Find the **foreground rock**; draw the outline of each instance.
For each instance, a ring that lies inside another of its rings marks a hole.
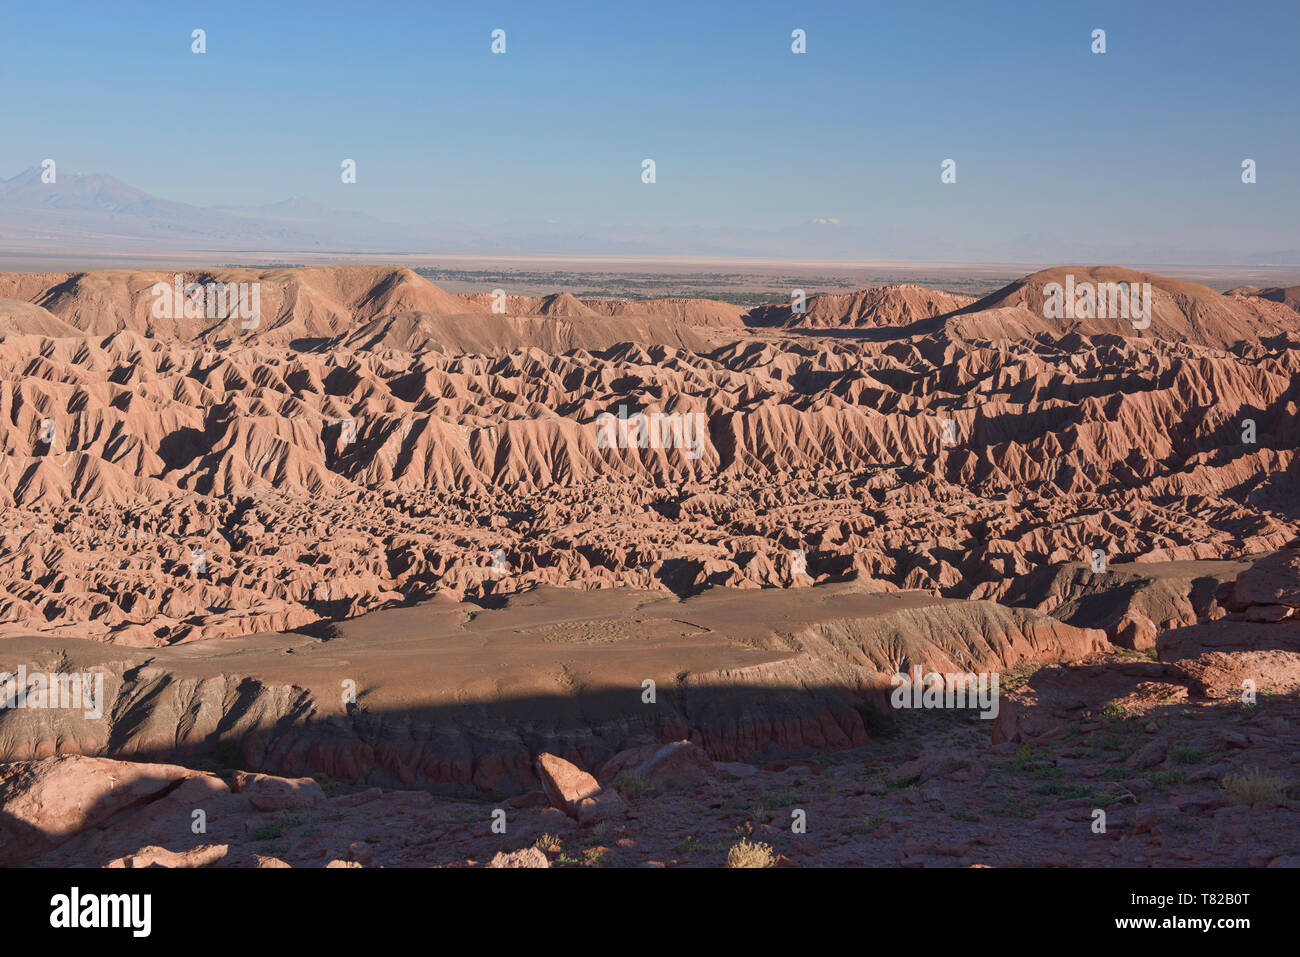
[[[211,866],[224,858],[229,850],[228,845],[203,845],[184,852],[174,852],[161,847],[146,847],[133,854],[109,862],[103,866],[109,868],[139,869],[144,868],[187,868]],[[257,867],[267,866],[258,860]]]
[[[581,802],[595,797],[600,791],[600,786],[594,777],[567,761],[549,753],[541,753],[537,759],[537,771],[551,806],[577,819]]]
[[[25,863],[55,847],[87,828],[97,826],[130,809],[159,800],[197,772],[173,765],[122,762],[100,758],[70,756],[0,766],[0,867]]]

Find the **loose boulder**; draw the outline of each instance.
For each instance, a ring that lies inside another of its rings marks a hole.
[[[602,790],[594,777],[566,760],[550,753],[543,752],[536,758],[536,768],[548,800],[551,806],[577,819],[579,806],[584,799],[593,797]]]

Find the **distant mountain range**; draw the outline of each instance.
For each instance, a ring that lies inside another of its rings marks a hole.
[[[991,239],[984,245],[964,244],[932,226],[898,229],[817,217],[779,229],[653,227],[617,223],[577,224],[542,221],[507,222],[482,229],[446,220],[413,225],[390,223],[365,214],[338,211],[306,199],[292,199],[257,207],[220,206],[202,207],[152,196],[109,175],[60,172],[56,184],[41,183],[41,170],[34,167],[0,183],[0,252],[174,252],[386,254],[502,254],[739,257],[813,260],[1037,263],[1044,260],[1184,264],[1300,264],[1300,249],[1246,251],[1212,237],[1175,248],[1129,240],[1125,235],[1101,244],[1066,235],[1025,235],[1009,243]]]
[[[192,251],[272,251],[407,252],[425,250],[436,240],[451,246],[470,239],[465,227],[412,227],[386,223],[368,215],[336,211],[306,200],[292,199],[260,207],[203,207],[157,198],[108,175],[60,173],[55,184],[42,183],[39,168],[31,168],[0,184],[0,248],[121,249],[167,249]]]
[[[218,206],[204,207],[154,197],[109,175],[59,172],[56,184],[41,183],[41,169],[31,168],[0,184],[0,250],[68,250],[371,253],[498,253],[670,255],[706,254],[767,256],[777,247],[770,241],[748,242],[734,230],[716,230],[714,235],[695,230],[650,231],[614,224],[596,228],[544,222],[510,222],[483,231],[457,222],[436,222],[415,226],[390,223],[365,214],[342,212],[306,199],[291,199],[259,207]]]

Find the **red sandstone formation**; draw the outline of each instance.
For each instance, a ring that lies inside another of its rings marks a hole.
[[[675,314],[568,319],[422,312],[476,309],[405,270],[354,269],[264,272],[260,328],[207,319],[154,323],[144,298],[158,273],[0,277],[4,291],[35,300],[12,309],[0,346],[4,460],[0,617],[13,633],[41,632],[145,645],[295,627],[435,595],[473,598],[545,584],[665,588],[682,595],[710,587],[785,587],[851,578],[948,595],[1000,599],[1047,569],[1104,552],[1110,562],[1229,558],[1277,548],[1300,532],[1294,513],[1298,348],[1229,297],[1156,277],[1155,321],[1140,335],[1027,328],[1040,287],[1050,270],[947,320],[948,328],[876,341],[746,337],[708,345]],[[683,447],[601,448],[598,416],[625,409],[684,421]],[[791,574],[793,552],[803,551],[807,575]],[[491,550],[504,551],[506,571],[491,572]],[[1233,351],[1191,343],[1233,341]],[[1114,279],[1115,269],[1078,273]]]
[[[116,866],[266,864],[279,859],[234,833],[181,845],[145,826],[91,834],[119,805],[96,796],[109,758],[140,757],[126,799],[163,803],[201,792],[241,816],[334,805],[301,776],[347,779],[395,814],[434,799],[405,789],[496,793],[543,822],[548,802],[570,827],[626,826],[644,780],[657,789],[748,780],[775,756],[831,750],[889,751],[876,724],[896,671],[1035,672],[981,739],[1052,745],[1111,706],[1151,718],[1164,745],[1181,734],[1167,701],[1195,701],[1220,716],[1244,681],[1293,697],[1296,665],[1300,318],[1291,289],[1229,292],[1111,267],[1045,269],[979,301],[909,285],[809,298],[806,314],[701,300],[581,301],[563,293],[543,298],[451,295],[405,269],[323,268],[195,272],[185,283],[259,283],[260,315],[154,308],[174,275],[157,271],[0,275],[0,670],[91,671],[104,677],[106,719],[36,710],[0,710],[0,779],[5,826],[31,836],[23,854]],[[1052,284],[1150,283],[1151,320],[1052,311]],[[381,833],[287,854],[296,863],[427,862],[389,849]],[[553,851],[454,843],[450,860],[525,867]],[[600,438],[604,413],[671,426],[611,448]],[[1231,716],[1223,727],[1270,762],[1281,724],[1237,729]],[[926,788],[947,775],[981,776],[969,760],[955,756],[907,778]],[[52,789],[86,798],[66,813],[40,795]],[[179,765],[278,775],[224,779]],[[1147,748],[1133,773],[1174,760]],[[653,708],[640,698],[647,678],[661,689]],[[979,858],[955,833],[956,859]],[[341,679],[355,682],[359,698],[340,698]]]

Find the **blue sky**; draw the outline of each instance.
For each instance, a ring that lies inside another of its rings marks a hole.
[[[837,218],[840,224],[815,227],[817,245],[846,258],[918,257],[1022,260],[1044,250],[1099,262],[1107,253],[1188,262],[1189,249],[1223,261],[1234,250],[1299,250],[1300,194],[1300,2],[1131,2],[677,3],[317,3],[9,3],[0,43],[0,177],[57,157],[61,170],[108,173],[157,196],[203,205],[258,205],[296,196],[398,222],[621,224],[647,230],[788,231],[795,259],[814,218]],[[338,165],[345,156],[358,162],[358,184],[341,184]],[[938,166],[947,157],[958,163],[958,183],[941,185]],[[1255,186],[1240,183],[1240,162],[1248,156],[1259,163]],[[490,32],[506,29],[508,54],[491,55]],[[207,54],[190,53],[190,31],[207,30]],[[640,162],[654,157],[659,182],[641,184]],[[806,29],[808,53],[792,55],[790,32]],[[1090,53],[1092,29],[1107,30],[1107,53]]]

